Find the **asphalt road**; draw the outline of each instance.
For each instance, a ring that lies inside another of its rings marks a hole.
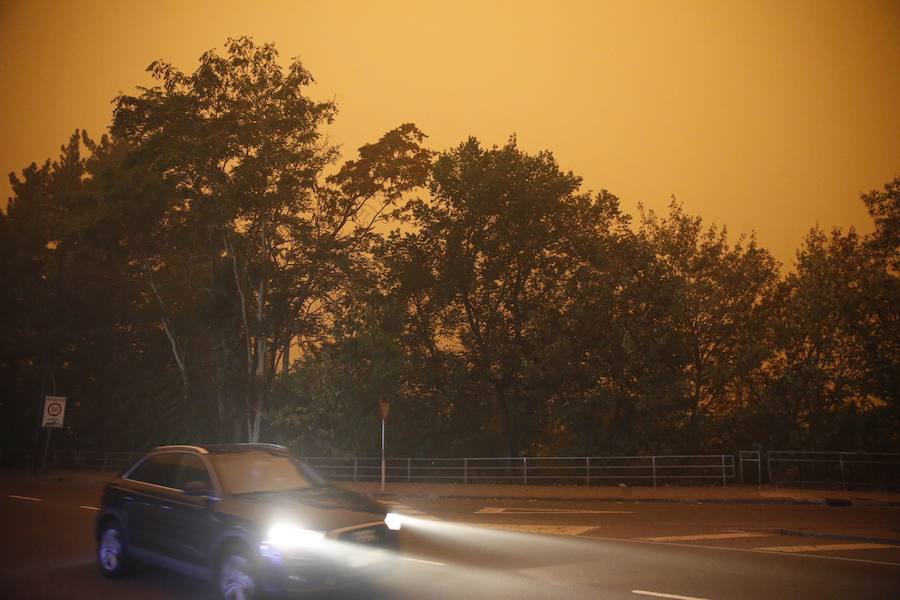
[[[403,552],[394,569],[362,588],[317,596],[353,599],[488,598],[492,599],[571,598],[629,599],[660,598],[719,600],[801,598],[900,599],[900,508],[775,505],[740,505],[596,503],[582,501],[468,500],[399,498],[395,508],[411,517],[402,532]],[[121,598],[152,599],[213,598],[206,584],[158,569],[145,569],[122,582],[102,579],[94,563],[93,520],[100,493],[98,485],[65,485],[47,481],[0,479],[0,598]],[[784,531],[819,532],[815,537],[792,535]]]

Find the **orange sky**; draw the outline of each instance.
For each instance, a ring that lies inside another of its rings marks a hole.
[[[583,176],[586,187],[614,191],[630,213],[639,201],[661,211],[672,194],[708,221],[727,225],[733,233],[756,231],[762,244],[788,265],[807,230],[816,223],[871,229],[858,195],[900,175],[900,1],[672,1],[640,2],[454,1],[167,2],[57,2],[0,0],[0,132],[0,168],[4,174],[53,155],[76,126],[99,136],[109,123],[112,97],[147,82],[143,69],[154,59],[165,58],[191,72],[200,54],[231,36],[250,35],[259,42],[274,41],[285,60],[298,55],[318,81],[313,95],[336,99],[341,112],[328,135],[349,151],[403,122],[413,121],[429,135],[431,146],[442,150],[473,134],[487,144],[502,144],[512,132],[526,150],[552,149],[561,165]],[[3,202],[11,192],[4,176],[0,189]]]

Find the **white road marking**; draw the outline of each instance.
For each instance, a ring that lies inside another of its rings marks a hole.
[[[387,505],[396,512],[405,515],[427,517],[434,519],[434,517],[428,513],[405,505],[394,501],[383,501],[380,503]]]
[[[603,510],[575,509],[532,508],[514,508],[486,507],[476,511],[476,514],[514,514],[518,515],[531,514],[633,514],[633,511]]]
[[[81,505],[80,508],[88,510],[98,511],[102,510],[100,508],[91,506],[83,505]]]
[[[9,498],[24,500],[39,502],[40,502],[44,501],[40,498],[37,498],[24,496],[14,495],[9,495]]]
[[[641,590],[632,590],[632,593],[640,595],[672,599],[677,600],[705,600],[697,597],[656,592]]]
[[[563,526],[559,525],[519,524],[476,523],[468,523],[467,525],[483,528],[497,529],[521,533],[528,533],[558,535],[571,536],[576,536],[599,527],[595,525]]]
[[[400,557],[401,559],[406,561],[424,564],[435,566],[446,566],[445,563],[420,559],[413,558],[409,557]]]
[[[689,535],[636,538],[641,540],[657,542],[691,541],[700,540],[735,539],[744,538],[769,537],[773,534],[765,533],[733,532],[728,533],[706,534]]]
[[[711,546],[699,544],[690,544],[674,542],[654,542],[638,539],[616,538],[594,535],[588,535],[584,539],[600,540],[611,543],[652,544],[659,544],[695,550],[704,550],[758,553],[795,558],[807,558],[845,562],[881,565],[885,566],[900,567],[900,562],[880,561],[839,556],[799,553],[782,553],[750,548],[741,548],[722,546]]]
[[[832,544],[810,545],[763,547],[764,548],[754,548],[755,550],[775,552],[794,553],[819,552],[856,550],[879,549],[900,548],[900,546],[894,545],[874,543],[846,543],[842,544]]]
[[[411,515],[426,515],[428,514],[418,510],[399,507],[390,507],[393,509],[392,512],[396,512],[400,514]]]

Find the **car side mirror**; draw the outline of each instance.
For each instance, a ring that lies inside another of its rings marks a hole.
[[[201,481],[190,481],[184,484],[183,493],[188,496],[211,496],[212,492],[206,483]]]

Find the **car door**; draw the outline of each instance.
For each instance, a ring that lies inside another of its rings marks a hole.
[[[177,490],[175,487],[177,479],[178,453],[165,452],[150,455],[130,473],[126,477],[132,484],[131,489],[123,498],[130,544],[137,549],[158,554],[163,552],[165,535],[161,528],[163,524],[162,519],[161,508]]]
[[[170,496],[160,507],[161,528],[165,533],[164,546],[163,550],[167,556],[179,561],[188,569],[203,568],[207,565],[207,557],[217,516],[211,505],[210,497],[215,495],[212,479],[205,463],[198,454],[183,452],[178,455],[178,467],[175,487],[179,489],[178,493]],[[201,482],[204,489],[209,490],[210,494],[197,496],[184,494],[184,490],[188,482]]]

